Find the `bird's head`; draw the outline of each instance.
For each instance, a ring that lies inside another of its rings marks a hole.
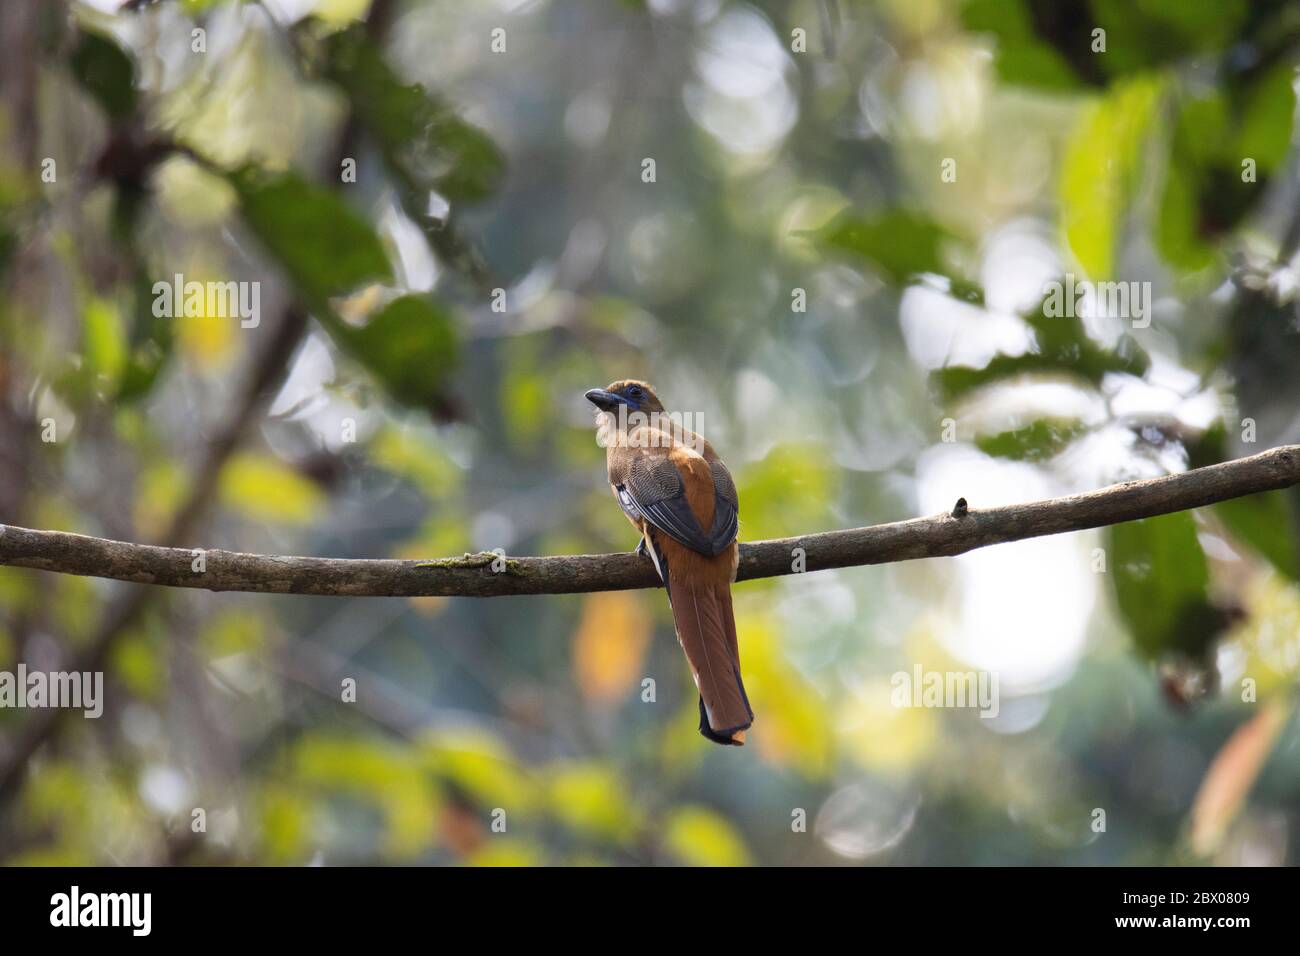
[[[617,381],[602,389],[593,389],[586,392],[585,396],[599,411],[617,414],[620,405],[626,406],[629,412],[642,412],[647,414],[664,411],[664,407],[649,384],[641,381],[628,379]]]

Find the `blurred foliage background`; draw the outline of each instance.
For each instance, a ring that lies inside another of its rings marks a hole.
[[[999,0],[519,2],[5,0],[0,18],[0,522],[181,546],[349,557],[437,557],[486,548],[528,555],[629,550],[636,542],[609,496],[583,390],[626,376],[649,378],[672,409],[696,413],[740,484],[742,541],[852,526],[1067,493],[1300,442],[1297,167],[1293,128],[1300,6],[1283,0]],[[712,747],[697,734],[695,696],[661,592],[497,599],[341,599],[177,592],[0,568],[0,670],[103,663],[109,696],[101,721],[0,710],[0,859],[7,863],[1296,864],[1300,741],[1291,710],[1300,663],[1300,494],[1281,492],[1113,529],[1002,546],[962,557],[749,582],[735,588],[743,665],[758,719],[744,750]],[[892,707],[890,676],[914,668],[996,672],[1001,712]],[[261,282],[257,327],[218,314],[155,318],[152,287],[181,273],[188,280]],[[1065,279],[1150,283],[1150,325],[1100,310],[1049,318],[1044,289]]]

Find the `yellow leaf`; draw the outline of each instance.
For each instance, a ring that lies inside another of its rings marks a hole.
[[[675,810],[668,819],[665,829],[665,844],[673,854],[689,865],[702,866],[746,866],[751,864],[751,857],[743,841],[732,825],[724,817],[705,807],[687,806]]]
[[[581,620],[573,639],[573,667],[575,679],[587,699],[595,703],[609,705],[623,697],[641,674],[643,661],[651,634],[651,620],[640,598],[627,591],[593,593],[584,602]]]
[[[370,442],[368,452],[375,464],[408,480],[429,497],[435,499],[442,498],[458,488],[464,471],[441,446],[425,439],[416,431],[405,431],[392,427],[383,427]]]
[[[221,612],[206,626],[200,636],[200,645],[208,657],[215,659],[232,655],[256,652],[263,647],[265,639],[264,617],[250,610],[233,609]]]
[[[439,596],[414,596],[407,598],[408,602],[417,612],[426,617],[434,617],[442,613],[450,603],[450,598]]]
[[[380,808],[385,818],[384,853],[401,858],[412,858],[431,846],[436,836],[441,804],[441,792],[423,766],[422,756],[416,749],[392,745],[379,741],[321,736],[310,736],[300,741],[296,748],[296,768],[301,782],[360,797]]]
[[[235,335],[240,328],[238,318],[205,314],[198,316],[183,316],[175,319],[178,342],[185,355],[201,368],[222,368],[234,353]]]
[[[173,318],[166,320],[172,323],[180,351],[199,369],[214,371],[223,369],[235,353],[235,345],[241,329],[240,295],[235,279],[212,278],[203,264],[193,264],[180,271],[180,293],[169,295]],[[159,281],[175,290],[175,273]]]
[[[541,866],[542,860],[537,850],[519,841],[498,838],[487,841],[483,848],[471,856],[468,861],[472,866],[489,867],[526,867]]]
[[[341,27],[364,17],[370,6],[371,0],[318,0],[311,14],[328,25]]]
[[[745,504],[740,534],[744,541],[798,534],[824,520],[826,508],[838,484],[838,471],[827,464],[834,459],[821,446],[810,443],[793,443],[775,446],[762,461],[750,464],[736,474],[740,499]]]
[[[417,785],[400,788],[385,795],[379,802],[384,811],[387,827],[384,843],[385,852],[390,856],[401,859],[415,858],[435,842],[441,813],[441,796],[432,784],[422,782]]]
[[[1236,730],[1211,763],[1202,782],[1192,809],[1191,844],[1194,851],[1202,855],[1214,853],[1254,783],[1290,714],[1290,705],[1286,703],[1273,703],[1264,706],[1256,716]]]
[[[856,689],[854,695],[842,709],[837,726],[846,749],[862,766],[871,769],[890,771],[904,770],[913,766],[930,753],[939,742],[940,730],[937,717],[933,711],[922,707],[894,707],[891,697],[893,687],[886,678],[878,678],[866,682]]]
[[[134,521],[144,537],[151,538],[159,536],[178,507],[187,488],[187,480],[182,470],[174,461],[166,460],[148,466],[141,474],[138,482],[139,490],[134,509]]]
[[[261,794],[258,808],[261,826],[260,831],[261,841],[267,862],[274,864],[285,864],[295,862],[306,853],[311,832],[312,804],[306,797],[288,788],[271,786]]]
[[[381,796],[414,780],[423,779],[423,774],[413,758],[395,745],[364,739],[315,735],[302,738],[295,747],[296,771],[303,781],[357,793]]]
[[[780,641],[770,624],[770,611],[764,608],[753,611],[743,610],[736,617],[743,678],[751,704],[758,715],[749,742],[755,745],[761,758],[769,764],[796,767],[807,776],[816,777],[825,774],[830,762],[833,735],[822,697],[786,660],[780,648]]]
[[[528,812],[539,800],[536,785],[502,742],[493,734],[480,730],[459,729],[433,732],[420,738],[419,746],[423,765],[428,769],[449,779],[479,804],[490,807],[508,806],[521,812]]]
[[[231,459],[223,470],[220,480],[220,496],[223,504],[238,510],[254,520],[298,524],[308,524],[324,502],[326,497],[315,485],[273,457],[254,453],[244,453]]]
[[[1281,692],[1300,676],[1300,661],[1294,653],[1293,643],[1300,634],[1300,588],[1279,574],[1265,573],[1253,575],[1241,593],[1247,615],[1227,636],[1245,656],[1242,673],[1250,676],[1255,682],[1254,689],[1259,699],[1264,699],[1274,692]]]
[[[234,189],[225,179],[206,170],[198,164],[186,158],[173,156],[158,167],[153,180],[158,203],[168,217],[184,226],[192,228],[220,223],[231,214],[237,201]]]
[[[621,779],[613,770],[593,763],[573,763],[559,766],[554,772],[550,782],[550,797],[555,815],[576,830],[588,832],[618,840],[630,838],[635,832],[640,816]]]
[[[14,855],[7,861],[7,865],[21,868],[78,867],[90,867],[102,862],[95,859],[85,847],[75,847],[66,845],[58,846],[51,846],[34,847]]]

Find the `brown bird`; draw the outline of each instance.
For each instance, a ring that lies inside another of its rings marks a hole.
[[[626,379],[584,394],[597,407],[597,438],[607,449],[608,478],[616,500],[642,539],[637,551],[651,558],[668,594],[678,638],[686,656],[700,694],[700,734],[719,744],[742,746],[753,716],[741,678],[737,638],[730,589],[738,564],[738,497],[730,472],[705,439],[667,416],[661,402],[647,383]]]

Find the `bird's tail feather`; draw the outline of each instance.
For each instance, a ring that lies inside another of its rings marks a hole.
[[[745,732],[753,722],[753,715],[741,677],[735,624],[729,583],[703,583],[674,579],[671,585],[671,605],[678,638],[689,662],[700,694],[700,733],[711,741],[728,745],[743,745]]]

